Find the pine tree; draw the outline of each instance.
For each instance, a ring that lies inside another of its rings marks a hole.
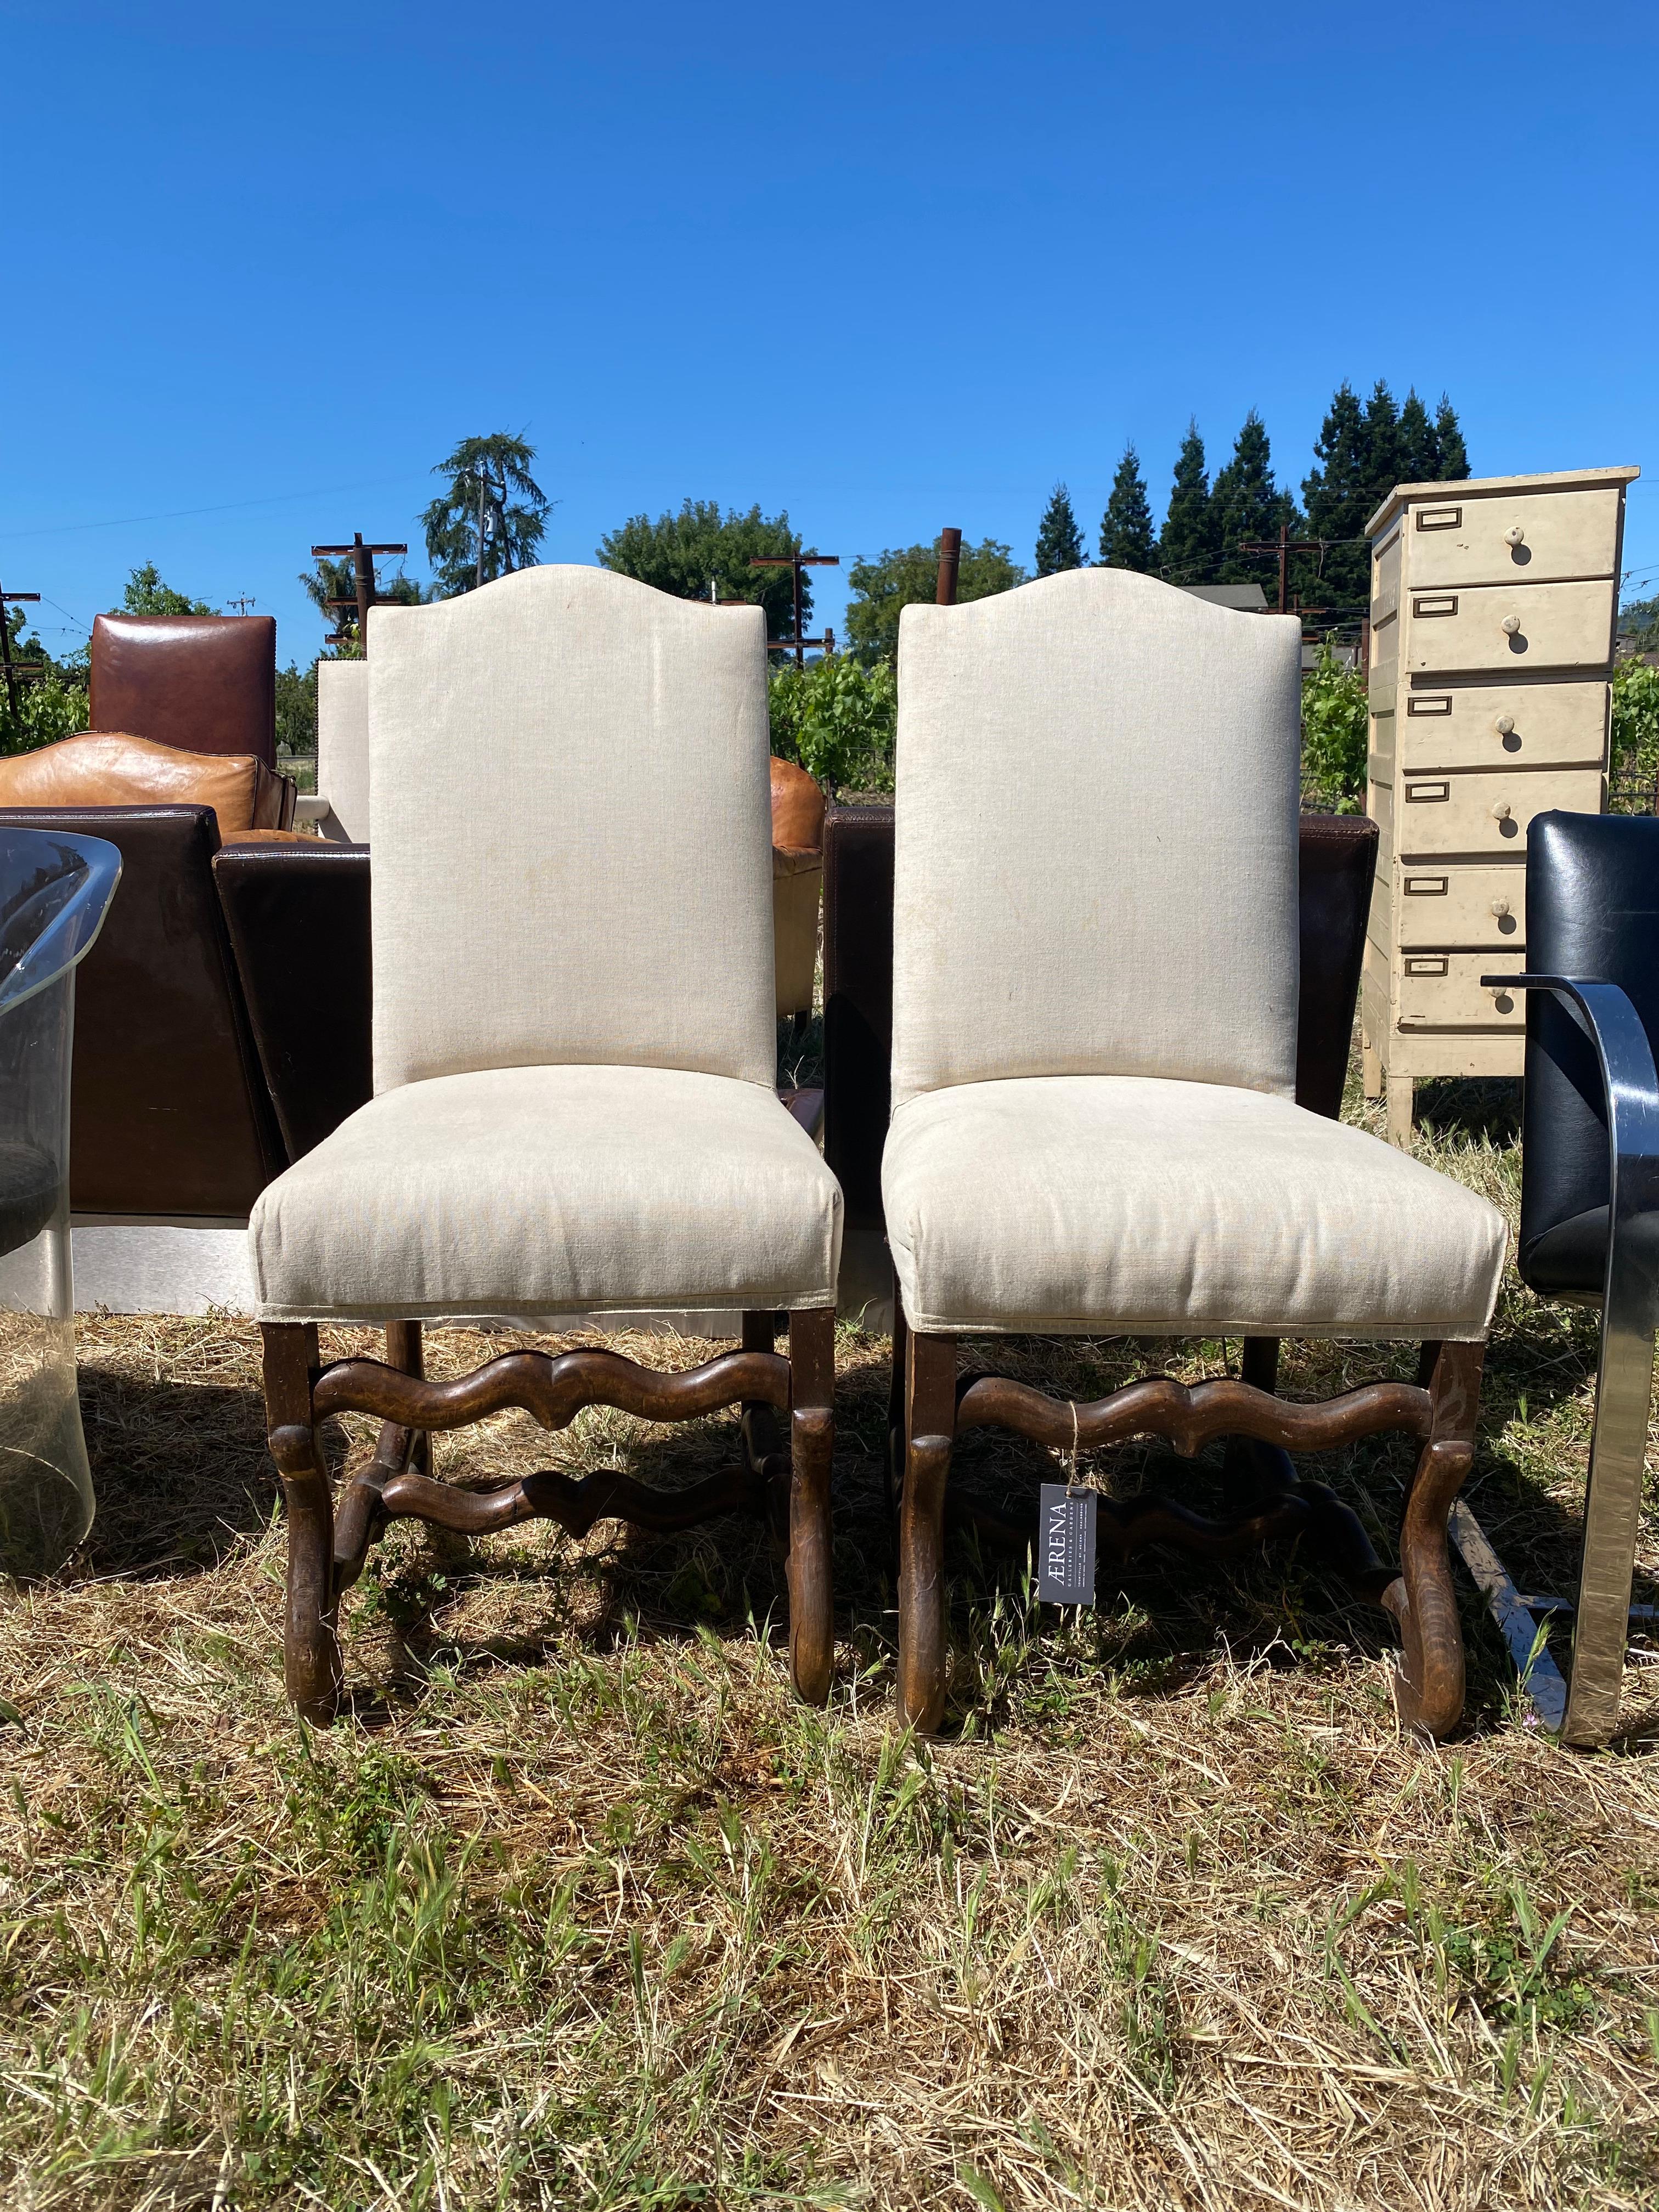
[[[1402,475],[1399,411],[1386,381],[1379,379],[1366,405],[1364,420],[1367,478],[1372,511],[1397,483],[1409,479]]]
[[[1401,410],[1399,423],[1399,451],[1401,481],[1419,483],[1434,482],[1439,476],[1441,458],[1437,431],[1421,399],[1412,386]]]
[[[1115,477],[1110,496],[1102,521],[1099,540],[1100,564],[1148,574],[1155,566],[1158,556],[1147,491],[1133,444],[1127,445]]]
[[[1086,565],[1087,556],[1065,483],[1057,483],[1042,518],[1035,551],[1035,574],[1040,578]]]
[[[1461,481],[1470,477],[1471,469],[1465,441],[1455,414],[1446,394],[1443,392],[1437,409],[1435,428],[1439,458],[1438,481]]]
[[[1158,547],[1159,571],[1167,580],[1178,586],[1212,581],[1219,549],[1216,524],[1218,519],[1211,492],[1205,448],[1194,419],[1190,421],[1175,465],[1172,487]]]
[[[1277,603],[1278,570],[1276,556],[1266,553],[1244,554],[1237,550],[1242,543],[1274,538],[1283,523],[1295,529],[1299,520],[1292,498],[1278,489],[1273,475],[1269,438],[1259,413],[1252,408],[1240,430],[1229,463],[1217,475],[1211,498],[1219,512],[1223,551],[1219,576],[1221,581],[1261,581],[1273,605]]]
[[[1364,413],[1351,386],[1346,380],[1334,394],[1315,445],[1316,467],[1303,482],[1308,537],[1332,541],[1321,556],[1298,556],[1295,584],[1304,604],[1345,610],[1363,605],[1368,592],[1369,552],[1360,539],[1373,505],[1369,480]]]

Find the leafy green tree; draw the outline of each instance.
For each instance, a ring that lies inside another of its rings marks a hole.
[[[1238,434],[1232,457],[1217,476],[1211,497],[1219,514],[1223,555],[1218,580],[1224,582],[1261,581],[1272,603],[1277,604],[1278,558],[1272,553],[1245,553],[1237,549],[1245,543],[1274,538],[1283,523],[1295,530],[1299,521],[1293,499],[1277,487],[1272,469],[1270,441],[1261,416],[1252,408]]]
[[[123,608],[111,611],[146,617],[212,616],[219,611],[204,601],[177,592],[162,581],[155,563],[151,562],[132,569],[124,592]]]
[[[1618,635],[1634,641],[1636,650],[1641,653],[1659,651],[1659,595],[1643,600],[1626,601],[1620,610],[1618,623]]]
[[[1057,483],[1041,522],[1035,553],[1035,574],[1039,578],[1087,565],[1087,556],[1066,485]]]
[[[772,751],[780,757],[796,761],[816,777],[833,798],[838,788],[873,792],[892,790],[897,687],[892,664],[883,659],[866,665],[848,653],[823,655],[799,669],[791,663],[773,671],[769,690]]]
[[[1361,811],[1366,788],[1369,718],[1366,682],[1357,668],[1343,665],[1327,638],[1313,668],[1304,674],[1302,690],[1303,773],[1304,789],[1321,805],[1340,814]]]
[[[1175,465],[1172,488],[1158,547],[1159,572],[1171,584],[1186,585],[1212,581],[1220,556],[1219,514],[1212,496],[1204,444],[1194,419],[1190,421]]]
[[[751,567],[756,556],[786,557],[805,550],[786,511],[766,518],[757,503],[745,513],[729,508],[723,516],[719,501],[685,500],[678,512],[666,511],[654,520],[641,514],[604,538],[597,552],[601,564],[678,598],[743,601],[765,608],[769,638],[793,639],[793,577],[789,568]],[[803,573],[802,610],[804,622],[811,613],[811,571]]]
[[[1378,380],[1365,406],[1364,424],[1367,475],[1375,507],[1397,483],[1412,480],[1402,472],[1403,453],[1401,445],[1399,411],[1386,380]]]
[[[939,542],[884,550],[874,562],[856,562],[848,574],[851,593],[846,617],[851,651],[866,665],[896,658],[900,616],[905,605],[935,603]],[[958,602],[965,603],[1013,588],[1030,580],[1006,544],[988,539],[976,545],[963,543],[957,582]]]
[[[1465,442],[1457,417],[1446,394],[1443,392],[1437,405],[1435,420],[1435,428],[1439,462],[1437,478],[1442,481],[1462,481],[1471,475],[1471,468]]]
[[[1611,750],[1613,789],[1620,811],[1656,811],[1656,779],[1659,777],[1659,669],[1633,657],[1615,667],[1612,682]]]
[[[303,672],[295,663],[276,672],[275,704],[277,751],[283,755],[315,756],[318,744],[318,670],[320,659],[314,659]]]
[[[537,452],[521,435],[499,433],[463,440],[432,471],[448,480],[445,493],[428,505],[422,517],[428,559],[436,574],[436,597],[453,596],[536,562],[550,502],[530,473]]]
[[[1158,552],[1146,487],[1133,444],[1127,445],[1115,474],[1099,534],[1100,564],[1149,574],[1158,564]]]

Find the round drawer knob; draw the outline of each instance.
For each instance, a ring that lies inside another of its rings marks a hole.
[[[1504,533],[1504,541],[1512,548],[1518,547],[1523,544],[1525,532],[1521,525],[1514,524]]]
[[[1500,897],[1492,901],[1490,910],[1493,916],[1500,921],[1508,917],[1511,911],[1510,900]]]
[[[1511,806],[1510,802],[1500,799],[1493,804],[1491,811],[1494,819],[1502,822],[1509,820],[1511,816]]]
[[[1503,617],[1502,629],[1505,634],[1513,636],[1518,634],[1521,629],[1521,619],[1518,615],[1511,614]]]
[[[1508,714],[1500,714],[1495,720],[1495,729],[1500,736],[1507,737],[1514,733],[1515,726],[1514,718]]]

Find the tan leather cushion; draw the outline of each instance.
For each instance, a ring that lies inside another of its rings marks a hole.
[[[301,830],[271,828],[255,828],[230,833],[221,840],[223,845],[295,844],[313,847],[321,841],[313,833]]]
[[[786,850],[822,853],[826,803],[823,792],[814,778],[799,766],[775,757],[770,758],[770,789],[773,846]]]
[[[255,757],[198,754],[122,732],[87,732],[65,738],[27,754],[0,759],[0,805],[36,807],[148,804],[211,806],[216,814],[222,839],[248,830],[274,830],[281,826],[289,780],[274,775]]]

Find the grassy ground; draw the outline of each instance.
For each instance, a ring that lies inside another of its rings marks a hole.
[[[1390,1714],[1388,1624],[1289,1557],[1224,1573],[1153,1556],[1081,1619],[1036,1608],[1019,1562],[955,1553],[952,1735],[928,1747],[892,1724],[892,1572],[877,1455],[884,1422],[884,1343],[843,1339],[836,1549],[843,1640],[834,1704],[821,1715],[792,1703],[779,1640],[780,1580],[763,1540],[736,1522],[665,1541],[604,1525],[582,1544],[534,1526],[468,1547],[399,1528],[346,1607],[350,1718],[327,1735],[304,1731],[283,1703],[278,1654],[283,1538],[261,1431],[253,1331],[237,1322],[106,1321],[83,1329],[83,1395],[101,1512],[68,1574],[0,1607],[0,2192],[7,2207],[917,2206],[1638,2206],[1659,2190],[1659,1668],[1632,1660],[1627,1739],[1606,1755],[1560,1753],[1530,1729],[1498,1641],[1470,1595],[1471,1717],[1462,1741],[1439,1752],[1400,1738]],[[1523,1584],[1570,1588],[1595,1337],[1588,1321],[1538,1304],[1510,1279],[1491,1358],[1474,1506]],[[455,1480],[610,1460],[670,1480],[703,1473],[732,1448],[724,1418],[675,1432],[594,1411],[554,1439],[512,1414],[440,1450]],[[1419,1151],[1513,1209],[1517,1168],[1510,1090],[1425,1090]],[[1386,1441],[1332,1456],[1324,1472],[1389,1539],[1409,1453]],[[1141,1367],[1139,1346],[1076,1343],[1016,1347],[1022,1371],[1091,1395]],[[1293,1392],[1410,1369],[1409,1353],[1319,1346],[1287,1363]],[[1212,1494],[1214,1468],[1139,1449],[1102,1455],[1093,1472],[1118,1492],[1153,1475],[1195,1499]],[[961,1480],[995,1492],[1033,1481],[1042,1455],[981,1434],[961,1453]],[[434,1367],[458,1372],[489,1347],[459,1333],[434,1338]],[[1183,1346],[1180,1372],[1219,1373],[1237,1346]]]

